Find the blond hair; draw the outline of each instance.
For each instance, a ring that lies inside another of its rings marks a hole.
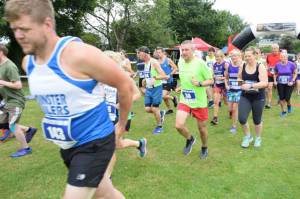
[[[49,0],[10,0],[6,2],[4,15],[5,19],[9,21],[9,22],[20,19],[21,15],[27,15],[31,17],[35,22],[42,23],[44,22],[46,18],[51,18],[55,25],[55,18],[54,9],[51,1]]]
[[[231,57],[233,55],[238,55],[236,56],[241,57],[242,56],[241,51],[237,49],[233,49],[230,53]]]
[[[116,52],[108,50],[103,52],[105,53],[104,54],[106,55],[116,62],[118,65],[119,66],[121,67],[122,65],[122,63],[124,59],[121,54],[121,53]]]

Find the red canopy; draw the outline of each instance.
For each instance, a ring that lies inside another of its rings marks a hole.
[[[216,49],[218,48],[214,47],[207,43],[203,40],[201,38],[195,37],[196,38],[192,38],[192,42],[195,44],[195,48],[198,50],[203,51],[208,51],[209,48],[212,47]]]

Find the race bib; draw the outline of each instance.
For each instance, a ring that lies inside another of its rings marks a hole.
[[[215,75],[216,78],[215,83],[218,84],[223,84],[224,83],[224,79],[222,80],[218,80],[218,78],[223,77],[225,77],[221,74],[219,74]]]
[[[288,84],[290,77],[291,76],[279,76],[278,79],[278,83],[283,84]]]
[[[184,97],[185,101],[190,102],[188,103],[192,103],[195,102],[196,98],[195,91],[193,90],[183,90],[182,93]]]
[[[239,90],[240,88],[239,84],[238,83],[237,79],[229,79],[229,88],[235,90]]]
[[[297,68],[297,74],[300,74],[300,68]]]
[[[256,94],[260,91],[259,90],[258,88],[253,88],[251,89],[250,89],[246,91],[245,92],[249,94]],[[244,83],[248,84],[252,84],[257,83],[257,81],[247,80],[245,80]]]
[[[144,71],[139,71],[139,76],[140,78],[144,78],[145,76],[144,75]]]
[[[42,121],[42,126],[44,134],[47,140],[49,140],[53,142],[59,146],[63,149],[68,149],[74,146],[77,142],[71,136],[71,130],[70,132],[71,124],[71,118],[54,118],[44,117]]]

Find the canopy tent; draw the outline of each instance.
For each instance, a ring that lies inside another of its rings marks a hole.
[[[195,49],[201,51],[209,51],[207,50],[211,47],[215,48],[215,50],[219,49],[215,47],[205,42],[205,41],[198,37],[194,37],[196,38],[192,38],[191,40],[195,45]],[[177,45],[176,48],[180,48],[180,45]]]

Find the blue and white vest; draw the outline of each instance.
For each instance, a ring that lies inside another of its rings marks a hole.
[[[58,41],[54,50],[48,62],[42,65],[35,64],[34,56],[30,55],[27,63],[26,70],[31,94],[35,96],[41,107],[45,115],[42,122],[43,131],[46,139],[58,144],[61,148],[66,149],[78,146],[100,138],[105,137],[114,132],[114,126],[109,117],[106,104],[104,98],[104,93],[103,84],[91,79],[85,80],[73,78],[63,71],[60,64],[60,59],[61,53],[68,43],[75,41],[82,41],[78,38],[68,36],[62,38]]]

